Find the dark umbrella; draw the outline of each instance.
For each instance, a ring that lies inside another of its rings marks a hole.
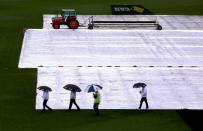
[[[38,87],[39,90],[46,91],[52,91],[52,89],[50,87],[46,86],[42,86]]]
[[[136,88],[144,87],[148,86],[144,83],[140,83],[142,82],[138,83],[137,83],[133,85],[133,88]]]
[[[77,85],[71,84],[69,84],[63,87],[64,89],[76,92],[81,92],[80,86],[79,88]]]

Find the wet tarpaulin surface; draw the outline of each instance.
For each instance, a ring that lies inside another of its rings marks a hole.
[[[120,28],[114,29],[110,28],[87,30],[88,18],[89,15],[79,15],[78,19],[81,25],[78,30],[73,30],[67,29],[67,26],[61,26],[61,30],[53,30],[51,24],[51,17],[56,15],[44,15],[43,29],[36,29],[26,31],[23,43],[19,64],[19,68],[38,68],[37,87],[43,85],[50,86],[53,90],[50,94],[50,99],[48,103],[53,109],[67,109],[70,98],[70,92],[62,88],[67,84],[76,84],[83,90],[90,84],[99,84],[105,88],[101,91],[102,97],[102,101],[100,105],[100,109],[136,109],[139,105],[140,98],[139,89],[132,89],[133,83],[142,82],[147,83],[148,94],[148,98],[150,109],[203,109],[202,104],[203,99],[202,82],[202,67],[203,63],[202,59],[203,53],[202,33],[203,16],[183,16],[179,15],[171,16],[167,15],[151,16],[130,16],[94,15],[94,20],[153,20],[157,19],[164,29],[160,31],[148,28]],[[92,109],[93,103],[93,97],[91,93],[86,93],[82,92],[77,94],[77,101],[82,109]],[[37,89],[36,104],[36,109],[42,109],[42,92]]]
[[[162,26],[163,30],[203,30],[203,16],[199,15],[77,15],[77,18],[81,26],[80,25],[79,29],[87,29],[88,27],[89,22],[89,18],[93,16],[94,20],[97,21],[156,21]],[[53,29],[51,24],[49,23],[52,23],[51,19],[52,17],[56,17],[58,15],[52,15],[46,14],[44,15],[43,16],[43,28],[46,29]],[[141,26],[139,27],[133,28],[121,27],[115,28],[118,29],[123,29],[144,30],[155,30],[155,28],[149,27],[145,27]],[[62,25],[61,28],[65,28],[65,29],[69,28],[65,25]],[[110,31],[112,28],[113,27],[109,27]]]
[[[19,64],[19,67],[24,68],[35,68],[41,65],[46,66],[134,66],[132,65],[141,66],[203,66],[203,31],[165,31],[147,30],[143,31],[133,30],[65,30],[50,30],[44,29],[42,30],[28,30],[25,34],[21,56]]]
[[[67,109],[69,105],[70,97],[70,91],[65,90],[63,87],[67,84],[74,84],[80,87],[82,90],[81,92],[77,93],[76,100],[81,109],[92,109],[94,100],[92,93],[87,93],[83,90],[90,84],[97,84],[102,86],[104,88],[100,91],[101,95],[101,100],[100,109],[137,109],[139,105],[140,99],[139,89],[133,87],[134,83],[143,82],[147,84],[148,97],[149,109],[203,109],[203,83],[201,79],[203,76],[203,68],[132,68],[134,67],[128,68],[113,68],[107,67],[103,68],[99,67],[95,68],[94,67],[84,68],[65,68],[60,67],[56,68],[49,68],[43,67],[38,69],[38,79],[37,86],[46,85],[52,88],[53,92],[50,92],[50,99],[48,104],[55,109]],[[36,109],[42,109],[42,104],[43,100],[41,97],[43,91],[37,90]],[[143,103],[143,107],[145,110],[145,103]],[[74,110],[76,108],[73,106]]]

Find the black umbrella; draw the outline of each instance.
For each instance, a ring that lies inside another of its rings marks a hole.
[[[46,91],[52,91],[52,89],[50,87],[46,86],[42,86],[38,87],[39,90]]]
[[[139,83],[134,84],[133,87],[134,88],[146,87],[147,85],[144,83],[139,82]]]
[[[80,86],[79,88],[77,85],[71,84],[69,84],[63,87],[64,89],[76,92],[81,92]]]

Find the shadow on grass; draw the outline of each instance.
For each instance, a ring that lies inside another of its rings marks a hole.
[[[202,122],[203,114],[203,110],[188,110],[184,109],[186,110],[178,110],[177,112],[180,116],[192,129],[192,130],[197,131],[203,131],[203,126]]]

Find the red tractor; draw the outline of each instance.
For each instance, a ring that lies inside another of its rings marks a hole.
[[[76,17],[76,13],[75,9],[62,9],[62,11],[61,16],[63,17],[52,17],[52,25],[54,29],[60,29],[60,25],[66,25],[71,29],[77,29],[79,25],[79,23]]]

